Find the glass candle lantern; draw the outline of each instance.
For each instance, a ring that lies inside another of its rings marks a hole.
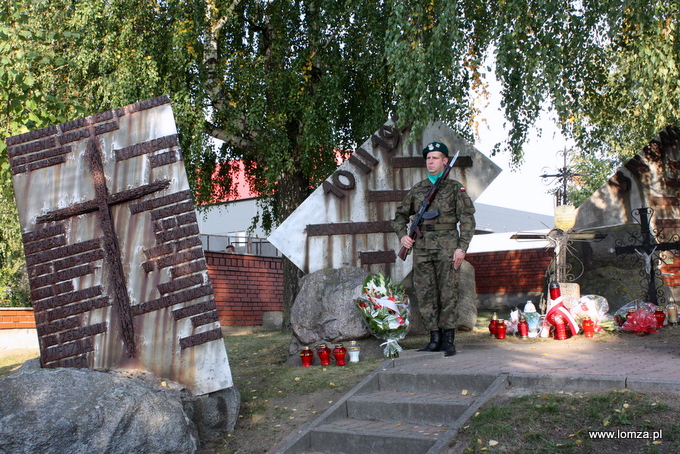
[[[322,366],[325,366],[330,365],[331,361],[330,360],[331,352],[330,348],[325,345],[327,344],[320,344],[317,348],[317,354],[319,357]]]
[[[559,340],[563,340],[567,339],[566,324],[564,318],[560,315],[556,315],[554,318],[555,324],[554,339]]]
[[[302,366],[304,367],[308,367],[312,365],[313,355],[313,353],[310,348],[311,347],[305,346],[300,353],[300,357],[302,362]]]
[[[557,323],[555,326],[555,333],[554,338],[557,340],[563,340],[567,339],[566,326],[566,324],[562,323]]]
[[[676,326],[678,323],[678,306],[674,303],[673,303],[666,305],[668,323],[672,326]]]
[[[505,339],[506,335],[507,327],[504,320],[500,319],[498,321],[497,319],[496,330],[496,339]]]
[[[585,337],[593,337],[594,335],[594,321],[589,318],[587,318],[582,321],[581,325]]]
[[[528,322],[527,321],[524,315],[521,315],[519,320],[518,327],[518,331],[520,338],[524,339],[528,338],[529,328]]]
[[[663,306],[658,306],[654,312],[654,316],[656,320],[656,328],[663,328],[664,323],[666,318],[666,314]]]
[[[332,353],[335,359],[338,366],[344,366],[346,363],[346,357],[347,351],[343,345],[344,344],[336,344],[334,349],[333,349]]]
[[[349,356],[349,361],[353,363],[359,362],[360,348],[359,344],[357,341],[353,340],[354,341],[350,341],[349,345],[347,348]]]
[[[561,290],[558,282],[556,281],[551,281],[549,285],[549,295],[551,300],[557,300],[561,295]]]
[[[494,312],[491,318],[491,320],[488,326],[490,332],[490,336],[496,336],[496,329],[498,321],[498,318],[496,313]]]

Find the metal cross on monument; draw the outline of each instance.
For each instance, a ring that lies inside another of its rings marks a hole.
[[[569,205],[567,191],[568,183],[577,177],[586,175],[574,172],[568,165],[567,154],[568,154],[566,149],[565,149],[557,153],[563,156],[563,166],[557,169],[557,173],[551,174],[547,174],[547,168],[543,169],[543,174],[538,176],[543,179],[543,180],[546,185],[550,185],[556,182],[560,185],[556,191],[556,206]]]
[[[35,219],[37,224],[59,221],[75,216],[98,211],[98,223],[103,233],[103,242],[104,258],[112,274],[111,281],[113,285],[114,301],[121,329],[124,344],[129,357],[136,357],[136,350],[132,315],[130,311],[130,302],[121,261],[118,243],[110,210],[111,205],[124,203],[167,188],[170,184],[170,180],[163,180],[113,194],[108,193],[99,143],[94,132],[94,126],[90,124],[90,139],[87,146],[87,157],[95,188],[95,199],[85,202],[73,205],[67,208],[52,211]]]
[[[554,279],[561,283],[573,281],[577,278],[570,273],[570,268],[567,259],[567,252],[569,251],[570,245],[573,241],[599,241],[605,238],[607,234],[597,233],[577,233],[570,230],[566,231],[556,228],[550,230],[547,234],[531,233],[525,233],[519,232],[511,236],[510,239],[523,240],[546,240],[553,246],[555,255],[554,262]]]
[[[654,212],[653,208],[645,207],[634,209],[633,214],[640,224],[640,231],[630,233],[629,238],[630,245],[624,245],[623,241],[619,239],[616,242],[615,251],[617,255],[633,255],[633,260],[635,265],[644,264],[644,272],[640,272],[641,276],[646,277],[646,291],[647,301],[658,305],[659,295],[663,299],[663,294],[657,286],[656,278],[660,278],[661,273],[657,265],[661,258],[659,253],[663,251],[674,251],[680,249],[680,238],[676,235],[672,236],[675,241],[663,242],[658,241],[659,234],[650,229],[650,221]]]
[[[548,174],[544,168],[545,173],[539,176],[548,184],[557,182],[561,185],[557,190],[556,195],[555,220],[555,228],[546,234],[518,233],[510,237],[519,240],[548,240],[554,248],[555,256],[554,262],[555,266],[554,277],[558,282],[563,283],[576,280],[569,272],[569,266],[567,260],[567,254],[570,244],[574,241],[598,241],[606,237],[606,234],[598,233],[579,233],[572,230],[575,224],[575,207],[569,204],[567,193],[568,182],[583,174],[576,173],[569,168],[567,160],[567,149],[558,153],[563,156],[564,162],[563,167],[557,169],[557,173]]]

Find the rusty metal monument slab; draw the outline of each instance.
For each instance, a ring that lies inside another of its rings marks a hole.
[[[430,142],[437,141],[447,144],[451,156],[460,151],[449,178],[461,181],[474,202],[502,170],[443,123],[434,123],[427,128],[418,140],[407,143],[408,130],[399,130],[390,119],[368,139],[272,233],[268,240],[303,271],[308,274],[325,268],[339,268],[345,266],[363,267],[372,273],[381,273],[401,282],[412,269],[412,254],[404,262],[396,256],[401,246],[391,227],[396,208],[410,188],[428,176],[421,150]]]
[[[95,369],[118,367],[141,369],[183,384],[197,394],[205,394],[233,386],[231,374],[199,234],[199,229],[181,153],[169,97],[163,96],[103,113],[9,138],[7,143],[24,245],[43,367],[87,367]]]

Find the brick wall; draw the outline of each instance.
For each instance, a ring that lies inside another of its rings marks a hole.
[[[0,329],[27,329],[36,328],[33,309],[29,308],[0,308]]]
[[[263,311],[281,311],[283,303],[283,275],[281,258],[205,252],[208,269],[213,287],[220,323],[225,326],[253,326],[262,325]],[[465,256],[475,269],[477,294],[494,294],[539,292],[543,290],[543,276],[553,255],[553,249],[533,249],[526,250],[474,253]],[[21,328],[36,328],[32,309],[26,310],[10,308],[0,308],[0,329]]]
[[[671,287],[680,287],[680,260],[676,258],[674,262],[667,264],[663,264],[660,268],[661,273],[661,277],[665,284]]]
[[[281,258],[219,253],[215,252],[205,252],[208,270],[213,287],[220,323],[224,326],[244,326],[263,325],[262,317],[264,311],[281,311],[283,304],[283,274]]]
[[[521,250],[475,253],[468,254],[466,258],[473,266],[475,271],[477,294],[527,293],[532,292],[542,292],[544,284],[544,275],[554,254],[553,248],[547,249],[529,249]]]

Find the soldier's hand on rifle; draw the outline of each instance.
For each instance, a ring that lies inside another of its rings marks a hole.
[[[456,270],[461,266],[466,254],[465,253],[464,251],[460,249],[456,249],[453,256],[454,269],[456,269]]]
[[[400,241],[402,246],[408,249],[409,249],[414,245],[415,241],[408,235],[404,235],[401,239]]]

